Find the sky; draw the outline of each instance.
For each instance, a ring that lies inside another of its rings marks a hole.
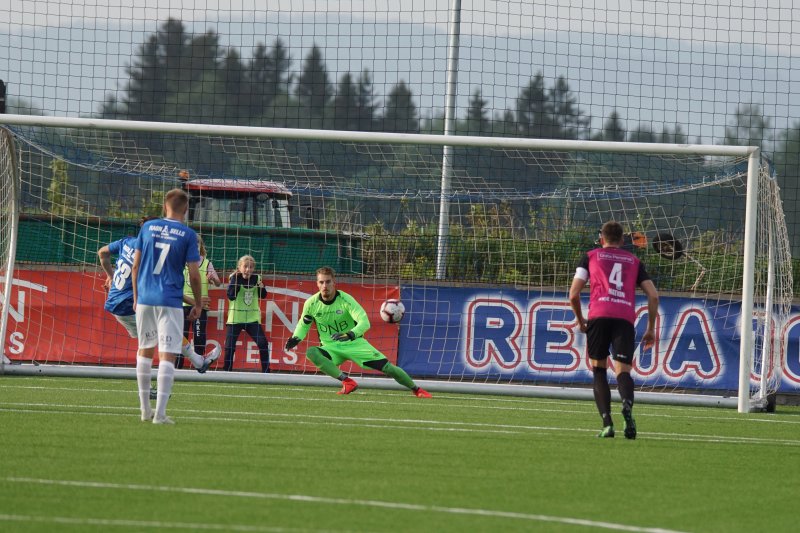
[[[459,106],[462,110],[475,86],[501,110],[517,95],[520,86],[537,70],[552,78],[566,74],[588,114],[601,118],[617,107],[630,125],[644,121],[688,124],[692,135],[715,136],[738,103],[757,103],[779,126],[800,118],[792,98],[800,89],[800,34],[800,6],[794,8],[791,0],[483,0],[462,0]],[[291,34],[290,45],[296,66],[312,44],[320,44],[333,71],[371,69],[377,85],[406,80],[415,90],[421,108],[442,108],[450,0],[317,1],[305,0],[8,0],[0,8],[0,79],[10,80],[18,95],[39,103],[53,113],[76,115],[94,112],[108,93],[118,90],[134,50],[169,17],[179,18],[197,33],[213,27],[226,43],[245,52],[270,36]]]

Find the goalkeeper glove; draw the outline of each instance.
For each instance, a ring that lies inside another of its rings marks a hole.
[[[351,331],[344,333],[336,333],[331,336],[332,340],[334,340],[342,342],[347,341],[351,341],[355,339],[355,334]]]
[[[287,351],[292,349],[298,345],[301,341],[300,339],[294,336],[291,336],[287,341],[285,345],[285,350]]]

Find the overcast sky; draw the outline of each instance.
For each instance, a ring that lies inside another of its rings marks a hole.
[[[462,0],[462,41],[459,106],[462,116],[468,96],[476,86],[501,110],[508,107],[534,71],[541,70],[549,80],[565,74],[573,90],[580,91],[579,104],[598,121],[618,108],[629,128],[643,121],[688,125],[690,135],[717,135],[739,103],[758,103],[779,128],[800,118],[794,95],[800,94],[800,0],[795,8],[790,0]],[[270,45],[275,35],[289,40],[295,69],[312,44],[320,44],[334,79],[342,72],[370,68],[377,83],[392,84],[402,79],[410,84],[422,110],[441,109],[449,9],[454,0],[60,0],[0,0],[0,79],[12,80],[14,94],[41,104],[48,113],[84,114],[95,112],[106,95],[125,84],[124,69],[140,44],[170,17],[180,19],[194,32],[215,29],[224,45],[235,46],[246,57],[259,41]],[[640,36],[651,39],[647,43],[603,36]],[[424,24],[424,34],[399,35],[391,32],[418,32]]]
[[[592,32],[633,34],[694,40],[743,42],[781,48],[784,54],[797,53],[799,45],[784,37],[792,33],[792,24],[800,22],[800,7],[793,7],[793,0],[513,0],[462,0],[462,23],[467,26],[480,25],[483,34],[526,32],[530,29],[568,30]],[[11,25],[72,25],[79,19],[97,21],[105,19],[135,22],[158,20],[175,17],[185,21],[248,20],[262,16],[266,10],[300,13],[342,12],[362,13],[364,17],[441,24],[447,24],[447,11],[453,0],[106,0],[87,0],[83,3],[71,0],[5,0],[10,3],[7,16],[0,19]]]

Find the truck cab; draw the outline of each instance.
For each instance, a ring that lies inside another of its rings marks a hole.
[[[292,194],[286,186],[278,182],[262,180],[215,178],[188,179],[183,185],[190,197],[188,222],[194,225],[217,224],[230,225],[238,227],[275,228],[290,229],[290,201]]]

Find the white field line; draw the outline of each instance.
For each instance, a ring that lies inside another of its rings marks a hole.
[[[285,494],[243,491],[231,491],[214,489],[131,484],[125,484],[85,481],[43,479],[20,477],[5,477],[6,482],[112,490],[123,490],[161,492],[177,494],[205,495],[221,497],[271,500],[350,507],[365,507],[425,513],[441,513],[445,514],[475,516],[533,522],[555,523],[621,531],[649,533],[679,533],[674,530],[659,528],[644,527],[608,522],[530,513],[511,512],[486,509],[439,506],[387,501],[325,497],[297,494]]]
[[[435,409],[451,408],[456,409],[461,408],[506,411],[542,412],[596,415],[595,406],[589,402],[571,401],[544,401],[540,399],[476,398],[464,395],[435,395]],[[688,414],[698,412],[702,408],[687,408],[679,406],[654,406],[650,404],[639,408],[648,417],[717,421],[737,423],[760,423],[800,425],[800,417],[790,419],[774,415],[744,415],[720,409],[709,409],[721,414],[706,415]],[[194,392],[184,391],[187,384],[182,384],[178,394],[188,397],[246,399],[272,401],[277,400],[311,402],[330,402],[332,398],[304,396],[284,396],[285,392],[309,392],[307,387],[294,388],[254,386],[254,390],[260,390],[264,394],[245,394]],[[16,385],[8,385],[2,384],[0,389],[13,389],[32,390],[113,393],[137,395],[135,388],[126,389],[55,387]],[[355,393],[347,400],[378,405],[398,406],[398,392],[390,393],[378,391],[369,391],[368,395]],[[510,403],[513,405],[476,405],[472,402]],[[555,407],[524,407],[533,403],[537,404],[548,403]],[[407,403],[417,403],[421,400],[409,397]],[[387,397],[387,402],[374,398],[377,397]],[[583,403],[587,406],[582,409],[575,409]],[[236,389],[243,388],[237,383]],[[203,384],[204,389],[210,386]]]
[[[230,531],[250,533],[334,533],[333,530],[302,529],[264,526],[255,526],[236,524],[219,524],[158,521],[152,521],[121,519],[84,518],[49,516],[6,514],[0,514],[0,522],[43,523],[57,525],[71,525],[101,527],[117,527],[143,529],[185,529],[191,531]]]
[[[179,418],[186,420],[211,421],[229,423],[239,423],[313,425],[383,429],[406,429],[469,433],[500,434],[518,434],[542,432],[583,433],[593,433],[597,430],[571,427],[509,424],[497,424],[421,419],[409,419],[315,415],[291,413],[186,409],[171,409],[171,414],[182,413]],[[0,412],[16,412],[34,414],[68,414],[88,416],[139,416],[139,408],[115,406],[18,402],[2,402],[0,406]],[[800,446],[800,440],[737,436],[686,434],[650,432],[640,432],[640,437],[649,439],[694,442],[779,445],[784,446]],[[106,411],[97,412],[98,408]]]

